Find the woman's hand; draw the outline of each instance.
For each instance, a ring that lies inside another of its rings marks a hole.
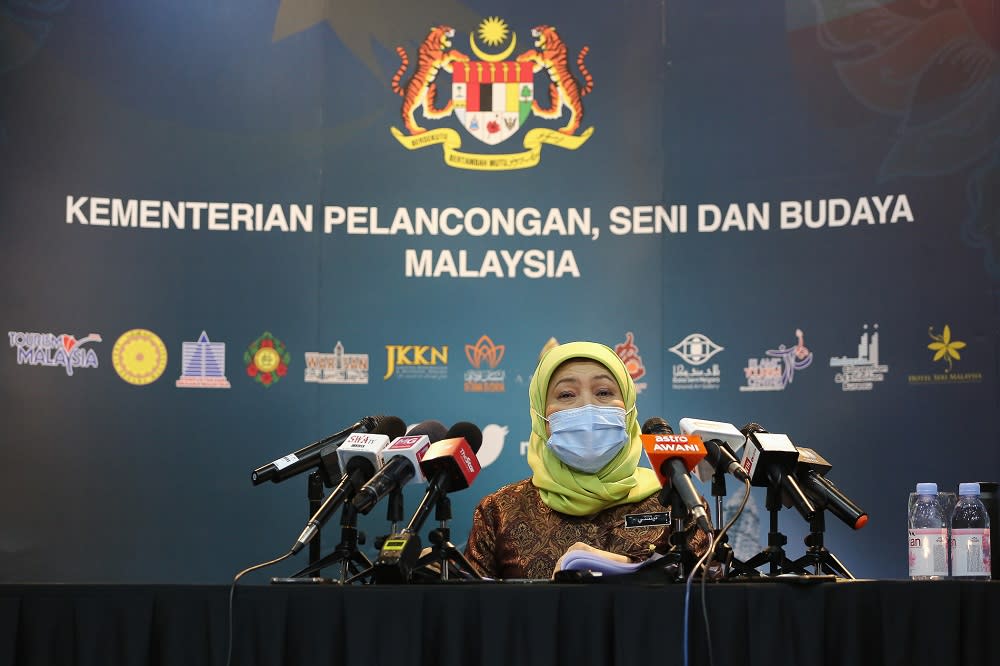
[[[570,552],[583,550],[602,557],[611,561],[626,563],[630,563],[632,560],[626,556],[595,548],[587,544],[580,542],[576,542],[567,549],[557,561],[552,574],[553,578],[556,573],[562,569],[563,561]]]

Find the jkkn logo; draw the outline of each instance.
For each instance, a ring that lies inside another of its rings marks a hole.
[[[437,347],[426,345],[386,345],[387,357],[387,370],[382,380],[386,380],[395,375],[404,378],[442,379],[447,378],[448,346]]]
[[[464,380],[464,388],[466,392],[492,393],[505,391],[505,371],[497,368],[505,353],[505,345],[497,345],[484,333],[474,345],[465,344],[465,355],[474,369],[466,370]],[[488,368],[481,367],[485,361]]]
[[[534,167],[540,162],[542,145],[548,144],[575,151],[591,137],[593,126],[576,135],[584,116],[582,98],[593,90],[593,80],[584,63],[589,47],[583,46],[575,61],[582,78],[582,85],[577,79],[569,62],[569,49],[553,26],[539,25],[531,31],[535,46],[508,60],[516,48],[517,36],[501,18],[491,16],[480,23],[477,32],[480,42],[500,52],[488,53],[477,44],[476,35],[469,33],[469,46],[477,60],[453,47],[454,29],[446,24],[433,27],[417,51],[415,69],[405,84],[400,84],[411,63],[405,48],[396,47],[401,63],[392,80],[392,90],[403,98],[401,118],[407,134],[393,126],[391,133],[406,149],[413,150],[442,143],[445,163],[456,168],[479,170],[507,170]],[[467,132],[484,144],[495,146],[514,136],[531,116],[550,121],[559,120],[568,112],[568,122],[558,129],[534,128],[527,132],[523,141],[523,151],[506,154],[461,152],[462,138],[455,129],[444,127],[429,130],[417,123],[418,110],[424,118],[435,121],[447,119],[454,114]],[[535,97],[535,75],[543,72],[548,76],[548,99],[545,107]],[[451,94],[446,103],[439,107],[437,82],[443,74],[451,75]]]

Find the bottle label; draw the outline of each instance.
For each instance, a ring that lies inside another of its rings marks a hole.
[[[956,577],[971,576],[982,577],[991,575],[990,528],[961,528],[952,530],[952,575]]]
[[[927,529],[908,529],[909,545],[909,577],[926,576],[935,576],[946,577],[948,573],[947,545],[948,541],[946,528],[931,528]]]

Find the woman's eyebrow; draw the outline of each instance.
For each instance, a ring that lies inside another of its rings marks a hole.
[[[606,380],[615,381],[614,378],[607,374],[599,374],[592,377],[591,376],[591,380],[595,380],[602,379]]]
[[[569,382],[572,383],[580,383],[579,377],[571,376],[566,376],[556,381],[552,386],[557,386],[563,383]]]

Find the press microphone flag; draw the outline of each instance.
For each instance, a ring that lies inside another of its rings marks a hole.
[[[441,439],[446,435],[447,431],[444,425],[437,421],[429,420],[415,426],[408,435],[396,438],[383,452],[384,465],[357,493],[352,502],[360,513],[367,514],[379,501],[393,490],[404,486],[412,480],[419,483],[427,481],[420,470],[419,464],[432,443]]]
[[[643,426],[643,434],[640,435],[645,453],[662,486],[668,485],[672,487],[700,527],[709,533],[712,529],[705,508],[701,501],[688,473],[704,458],[707,452],[701,438],[695,435],[649,434],[649,430],[665,430],[664,426],[669,427],[663,419],[650,419]]]
[[[452,426],[445,438],[432,444],[419,464],[424,477],[429,479],[427,491],[406,529],[414,532],[420,529],[430,509],[444,495],[468,488],[481,470],[477,455],[482,443],[482,431],[475,425],[468,422],[459,422]]]
[[[805,492],[819,507],[828,511],[854,530],[862,529],[868,523],[868,514],[849,498],[830,480],[826,476],[832,465],[814,450],[806,447],[798,447],[799,457],[794,475]]]
[[[346,501],[351,499],[359,487],[370,479],[382,465],[382,451],[390,444],[390,436],[379,434],[352,433],[337,451],[339,461],[344,474],[340,482],[327,496],[308,522],[291,550],[294,555],[311,541],[337,508]],[[398,431],[403,432],[404,428],[401,423]]]
[[[753,486],[763,487],[784,491],[791,498],[792,503],[805,520],[810,521],[815,517],[816,508],[803,492],[793,474],[799,455],[798,451],[787,435],[770,433],[757,423],[748,423],[740,430],[748,439],[744,447],[741,465],[748,475]]]
[[[328,447],[340,445],[354,432],[389,434],[390,430],[398,427],[402,422],[398,417],[382,415],[366,416],[339,432],[324,438],[253,470],[251,477],[253,485],[259,485],[268,481],[277,483],[319,466],[322,460],[321,452]]]
[[[432,444],[419,463],[422,471],[428,480],[428,489],[406,527],[400,532],[389,536],[385,541],[374,566],[375,581],[379,583],[397,583],[409,580],[412,570],[419,558],[421,543],[418,533],[432,509],[449,493],[468,488],[479,473],[480,467],[476,454],[482,443],[482,432],[475,424],[460,421],[451,427],[444,438]]]
[[[700,436],[706,448],[706,458],[700,462],[695,469],[696,477],[703,482],[710,481],[716,469],[721,465],[725,471],[742,481],[749,479],[747,474],[742,468],[736,454],[743,446],[746,438],[733,424],[692,418],[682,418],[679,423],[682,433]]]

